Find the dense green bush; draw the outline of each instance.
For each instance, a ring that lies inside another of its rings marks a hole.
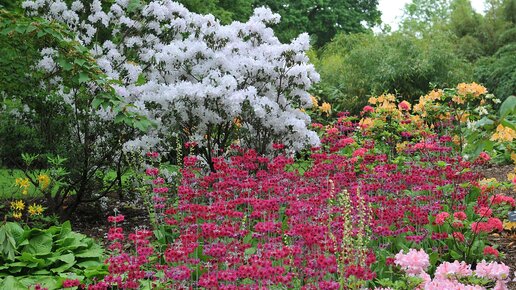
[[[472,66],[456,53],[452,44],[445,34],[436,34],[431,41],[413,36],[396,33],[390,35],[375,35],[371,34],[339,35],[323,50],[319,58],[315,59],[316,65],[321,75],[320,93],[339,109],[345,109],[356,113],[367,101],[368,96],[385,92],[399,94],[411,99],[415,99],[424,94],[434,86],[451,86],[456,83],[472,80]]]
[[[112,84],[101,71],[87,49],[77,42],[71,40],[75,37],[63,24],[38,18],[30,17],[0,9],[0,157],[2,164],[19,167],[23,166],[22,153],[29,153],[33,155],[62,156],[64,161],[62,165],[68,173],[59,192],[50,197],[54,203],[61,205],[54,210],[65,219],[69,217],[80,203],[97,199],[111,190],[115,180],[106,185],[103,177],[111,171],[121,166],[122,145],[138,129],[145,130],[144,122],[150,126],[148,121],[135,113],[128,112],[121,104],[121,97],[115,94]],[[47,158],[34,159],[30,167],[25,169],[44,168],[51,165],[45,162]],[[40,61],[45,58],[44,51],[52,54],[51,66],[42,67]],[[117,117],[113,120],[102,119],[98,113],[101,108]]]
[[[489,88],[491,92],[500,97],[502,100],[511,95],[516,95],[516,28],[506,31],[501,37],[503,42],[508,43],[503,46],[492,56],[480,59],[475,68],[475,73],[479,80],[485,84]]]

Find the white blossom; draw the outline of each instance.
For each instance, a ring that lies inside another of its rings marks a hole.
[[[188,123],[189,138],[203,145],[208,127],[231,123],[236,118],[240,119],[245,135],[242,144],[253,147],[255,137],[266,132],[270,137],[269,142],[281,142],[291,145],[293,150],[298,150],[307,145],[318,145],[318,135],[307,128],[310,118],[298,108],[311,106],[308,91],[313,83],[319,81],[319,76],[305,53],[309,48],[309,36],[303,33],[289,44],[282,44],[268,25],[280,22],[280,16],[263,7],[257,8],[247,23],[235,22],[224,26],[211,15],[201,15],[189,12],[184,6],[171,0],[151,1],[129,12],[129,0],[117,0],[107,8],[100,0],[93,0],[87,8],[79,1],[73,1],[69,8],[63,0],[35,0],[23,2],[23,7],[30,13],[65,22],[76,34],[79,41],[89,47],[99,66],[107,76],[119,82],[114,88],[118,95],[124,98],[128,108],[153,120],[159,126],[146,135],[129,142],[124,146],[125,150],[149,148],[159,143],[159,137],[171,132],[182,132]],[[42,54],[42,60],[37,64],[41,69],[53,69],[51,54]],[[111,34],[109,40],[99,38],[96,34],[98,30],[103,31],[107,28]],[[104,119],[111,117],[105,111],[99,110],[99,114]],[[87,10],[90,14],[79,18],[77,12]]]

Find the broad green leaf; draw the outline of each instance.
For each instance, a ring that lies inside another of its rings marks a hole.
[[[62,261],[68,264],[74,264],[76,260],[74,254],[70,253],[69,254],[63,255],[62,255],[59,257],[58,258],[59,261]]]
[[[102,247],[97,244],[93,244],[91,247],[86,250],[81,251],[74,255],[78,258],[98,258],[102,256],[103,252],[103,251]]]
[[[0,289],[19,290],[26,290],[27,288],[27,286],[23,284],[13,276],[7,276],[7,277],[3,279],[4,280],[0,282]]]
[[[60,235],[63,237],[67,235],[72,232],[72,230],[71,225],[69,221],[65,221],[61,226]]]
[[[29,241],[29,245],[28,245],[24,247],[24,251],[26,251],[33,254],[40,255],[45,255],[51,252],[52,248],[52,235],[49,233],[43,233],[41,234],[31,238]]]
[[[83,268],[90,268],[98,266],[103,264],[102,262],[93,260],[86,260],[88,261],[83,261],[76,264],[76,266]]]
[[[11,222],[9,222],[5,224],[6,229],[11,235],[14,239],[16,241],[17,245],[22,241],[24,232],[23,228],[17,223]]]
[[[516,111],[516,96],[509,96],[502,104],[499,111],[501,119]]]

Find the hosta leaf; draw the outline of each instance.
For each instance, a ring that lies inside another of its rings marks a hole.
[[[59,257],[58,258],[59,261],[62,261],[68,264],[74,264],[76,260],[74,254],[69,253],[71,254],[62,255]]]
[[[49,233],[42,233],[42,234],[32,237],[29,241],[29,245],[25,246],[24,251],[26,251],[33,254],[40,255],[45,255],[51,252],[52,248],[52,235]]]
[[[75,255],[78,258],[97,258],[101,257],[103,253],[103,248],[96,244],[95,243],[92,247],[86,250],[79,252]]]
[[[25,290],[28,288],[13,276],[7,276],[7,277],[3,279],[4,280],[0,282],[0,289],[19,290]]]

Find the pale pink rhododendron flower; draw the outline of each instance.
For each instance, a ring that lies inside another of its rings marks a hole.
[[[475,273],[477,276],[496,280],[506,280],[509,276],[509,272],[510,270],[508,266],[502,263],[493,262],[489,263],[487,263],[484,259],[482,262],[478,263],[476,268]]]
[[[469,276],[472,274],[472,270],[470,269],[470,265],[469,265],[464,262],[462,262],[454,261],[453,263],[447,262],[445,262],[438,266],[435,273],[435,277],[439,279],[452,279]]]
[[[483,290],[486,289],[482,287],[477,285],[465,285],[456,281],[449,280],[443,279],[436,279],[431,282],[426,284],[423,289],[426,290],[452,290],[450,289],[457,290]]]
[[[408,253],[404,254],[401,250],[395,257],[395,264],[401,267],[407,274],[412,275],[417,275],[425,271],[430,264],[428,254],[422,249],[418,250],[410,249]]]

